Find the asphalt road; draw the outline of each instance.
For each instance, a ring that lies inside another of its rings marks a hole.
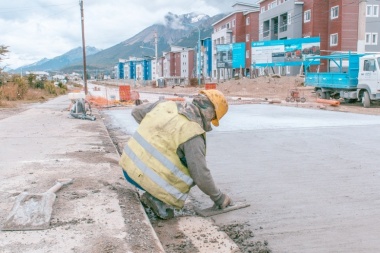
[[[268,241],[271,249],[276,252],[380,252],[380,246],[380,219],[379,215],[380,203],[380,173],[378,169],[380,148],[378,144],[380,140],[380,116],[375,116],[259,104],[230,106],[229,112],[221,121],[221,125],[207,135],[207,159],[215,180],[221,189],[229,194],[236,200],[244,200],[250,203],[251,207],[213,217],[217,224],[246,223],[254,233],[256,240]],[[133,134],[137,126],[130,114],[130,109],[106,111],[111,116],[113,125]],[[191,194],[205,206],[210,206],[210,200],[195,187]]]

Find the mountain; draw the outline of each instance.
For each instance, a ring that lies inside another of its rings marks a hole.
[[[35,63],[23,66],[16,69],[11,72],[30,71],[58,71],[80,60],[81,62],[83,59],[83,51],[81,46],[77,48],[73,49],[62,55],[56,57],[52,59],[43,58],[43,59]],[[101,51],[101,50],[94,47],[86,46],[86,56],[95,54]]]
[[[177,15],[170,12],[165,15],[164,24],[154,24],[146,28],[134,36],[111,47],[100,51],[92,47],[86,47],[86,64],[88,72],[103,71],[108,72],[113,70],[113,68],[119,61],[119,59],[127,59],[130,57],[154,57],[155,53],[154,37],[156,31],[158,36],[158,42],[157,46],[158,56],[161,56],[164,51],[170,51],[170,46],[173,45],[187,47],[195,47],[198,40],[198,26],[200,33],[200,39],[211,37],[212,31],[212,24],[224,17],[227,14],[219,14],[212,17],[204,14],[194,13],[190,13],[181,15]],[[41,64],[35,63],[27,66],[29,70],[59,70],[63,72],[70,73],[74,71],[79,72],[83,71],[83,66],[82,49],[79,47],[68,52],[63,55],[47,61],[43,59]],[[26,66],[22,67],[24,71]]]

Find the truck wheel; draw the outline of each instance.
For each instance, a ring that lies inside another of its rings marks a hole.
[[[364,91],[363,94],[362,99],[363,107],[368,108],[370,107],[370,99],[368,91]]]
[[[317,90],[316,92],[317,98],[324,99],[325,99],[325,93],[320,90]]]
[[[324,92],[324,99],[330,99],[330,93],[328,92]]]

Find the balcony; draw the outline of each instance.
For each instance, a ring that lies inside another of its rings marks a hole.
[[[263,31],[263,36],[264,40],[269,40],[270,32],[270,30],[265,30],[267,31]]]
[[[286,32],[288,27],[288,25],[286,24],[279,27],[279,32]]]

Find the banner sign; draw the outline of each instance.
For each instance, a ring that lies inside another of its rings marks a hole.
[[[218,44],[220,45],[216,45],[217,53],[217,68],[231,68],[232,66],[232,44]]]
[[[251,54],[251,65],[254,67],[286,66],[301,66],[304,62],[304,56],[320,55],[320,37],[312,37],[310,38],[290,39],[286,40],[282,40],[262,41],[252,42],[251,47],[252,47]],[[316,61],[311,64],[319,65],[319,61]]]
[[[232,44],[232,68],[245,68],[245,63],[246,45],[243,41],[243,43],[236,43]]]

